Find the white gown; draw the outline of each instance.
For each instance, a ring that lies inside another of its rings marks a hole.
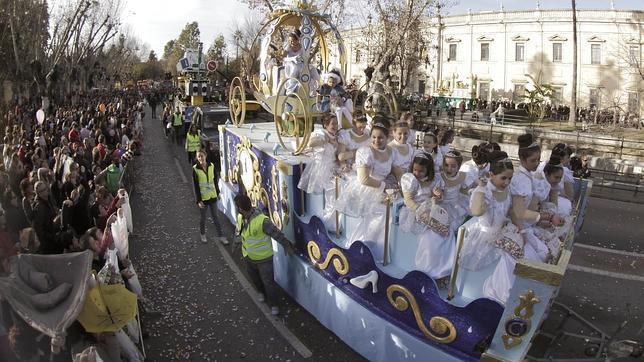
[[[312,158],[311,162],[307,164],[305,168],[298,184],[298,188],[308,193],[320,193],[333,186],[332,178],[334,169],[336,165],[336,157],[337,147],[330,142],[335,137],[331,135],[325,130],[321,129],[317,129],[311,133],[311,142],[323,142],[320,146],[311,147],[312,154]]]
[[[483,169],[479,168],[473,160],[465,161],[461,166],[459,171],[466,174],[466,179],[465,183],[468,188],[472,188],[476,187],[478,179],[487,175],[489,171],[489,163]]]
[[[449,177],[442,172],[439,174],[442,179],[444,186],[443,199],[440,204],[449,214],[451,233],[456,233],[459,226],[463,223],[465,216],[469,214],[469,197],[461,192],[461,189],[466,189],[465,182],[466,175],[459,172],[455,177]]]
[[[391,173],[393,161],[393,151],[388,147],[383,150],[376,150],[369,146],[359,148],[356,154],[356,167],[367,167],[370,171],[370,176],[374,179],[382,182],[380,186],[376,188],[367,186],[360,183],[356,175],[350,175],[347,179],[345,187],[341,190],[337,205],[337,209],[344,214],[355,217],[359,217],[384,211],[384,204],[380,203],[385,186],[384,179]],[[377,153],[378,157],[373,156]]]
[[[524,208],[529,209],[535,192],[533,184],[534,183],[532,173],[520,165],[517,173],[516,171],[510,183],[510,194],[513,196],[520,196],[523,198]],[[522,227],[525,231],[525,237],[526,243],[524,247],[525,249],[525,259],[532,260],[543,262],[546,260],[549,252],[547,247],[534,233],[535,222],[525,221],[521,221]]]
[[[408,143],[400,144],[398,141],[394,140],[389,143],[389,145],[393,151],[394,160],[393,161],[394,166],[400,168],[405,172],[409,172],[414,155],[414,151],[412,146]]]
[[[383,260],[384,229],[386,205],[381,201],[385,187],[385,178],[392,172],[393,158],[393,151],[388,146],[383,150],[375,150],[370,146],[359,148],[356,154],[356,167],[366,167],[370,169],[370,177],[381,182],[379,187],[371,187],[361,184],[356,175],[349,176],[336,205],[337,210],[349,216],[361,218],[352,234],[347,237],[347,248],[356,240],[364,242],[371,250],[375,261],[379,262]]]
[[[570,183],[574,185],[574,178],[573,171],[567,167],[563,166],[563,176],[557,188],[555,189],[559,190],[560,196],[557,203],[558,204],[557,213],[563,215],[570,215],[572,212],[572,203],[567,197],[565,193],[565,183]],[[536,172],[543,171],[548,161],[542,161],[539,165]]]
[[[474,271],[484,268],[493,263],[497,263],[494,271],[483,283],[483,296],[505,304],[515,279],[513,272],[517,259],[523,258],[524,251],[522,238],[515,226],[511,223],[507,216],[512,202],[509,192],[501,199],[504,195],[489,181],[485,187],[478,186],[473,190],[472,195],[480,192],[484,193],[485,207],[484,214],[474,218],[474,223],[470,225],[465,236],[460,265],[465,268]]]
[[[453,233],[448,233],[446,238],[435,231],[416,221],[416,212],[405,206],[401,210],[399,222],[401,228],[405,231],[414,233],[418,235],[418,247],[415,258],[415,265],[416,269],[422,271],[434,279],[439,279],[450,275],[454,264],[456,250],[455,239]],[[405,173],[401,179],[401,186],[403,194],[408,193],[413,194],[414,201],[419,204],[431,203],[430,197],[434,187],[442,187],[442,179],[439,177],[423,186],[412,173]]]
[[[367,147],[370,145],[371,141],[369,134],[365,132],[362,137],[358,135],[351,129],[343,129],[339,131],[338,138],[338,143],[343,144],[346,151],[355,151],[361,147]],[[355,161],[355,157],[347,161],[347,162],[352,168],[355,162]]]
[[[442,167],[443,158],[443,154],[438,147],[436,152],[426,152],[423,148],[415,150],[414,154],[416,155],[422,153],[426,153],[431,156],[434,163],[434,167],[435,175],[439,175],[440,171]]]

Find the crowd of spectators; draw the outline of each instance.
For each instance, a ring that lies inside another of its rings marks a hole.
[[[39,98],[16,100],[2,119],[3,129],[2,161],[0,165],[0,276],[7,276],[11,271],[9,257],[23,253],[54,254],[91,250],[94,256],[93,269],[100,270],[105,262],[104,253],[112,242],[110,224],[116,220],[116,212],[127,199],[126,193],[120,192],[121,176],[126,165],[138,154],[143,142],[142,126],[146,93],[134,90],[97,91],[82,97],[70,97],[69,102],[43,108],[43,101]],[[34,341],[31,337],[38,334],[13,313],[5,299],[0,307],[0,360],[31,360],[39,349],[25,347]],[[85,335],[84,337],[98,341],[105,339],[103,335]],[[46,349],[38,359],[49,360]],[[112,349],[108,354],[119,354]],[[68,338],[68,343],[73,343],[73,338]],[[76,326],[83,335],[82,327]]]

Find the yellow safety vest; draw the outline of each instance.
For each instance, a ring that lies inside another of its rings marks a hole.
[[[196,174],[202,201],[206,201],[217,197],[217,194],[214,182],[214,177],[215,173],[214,168],[214,164],[210,163],[207,170],[207,174],[200,168],[198,164],[193,166],[194,171]]]
[[[193,135],[189,132],[186,136],[187,148],[187,152],[195,152],[201,149],[201,143],[200,136],[199,134]]]
[[[173,126],[181,126],[183,123],[182,117],[181,113],[174,113],[173,116]]]
[[[244,221],[241,214],[237,214],[237,227],[241,227],[242,247],[242,255],[256,261],[260,261],[272,257],[273,253],[272,246],[271,237],[263,231],[263,221],[269,218],[265,215],[260,213],[252,218],[248,224],[249,225],[242,225]]]

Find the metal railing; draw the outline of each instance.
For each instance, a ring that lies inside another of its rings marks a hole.
[[[524,117],[513,115],[507,115],[502,118],[498,117],[496,122],[490,122],[488,118],[482,118],[477,121],[471,121],[466,113],[464,119],[460,120],[460,111],[455,117],[430,117],[420,118],[423,125],[419,128],[443,127],[447,126],[454,129],[459,128],[467,131],[467,137],[487,141],[499,142],[513,135],[517,136],[521,133],[526,132],[535,133],[542,139],[555,139],[571,145],[576,149],[589,149],[594,152],[604,154],[611,158],[629,158],[633,159],[644,158],[644,141],[632,140],[622,137],[603,136],[587,133],[578,128],[574,131],[560,131],[541,128],[540,124]]]

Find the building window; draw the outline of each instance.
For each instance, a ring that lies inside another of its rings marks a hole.
[[[448,61],[454,61],[456,60],[457,48],[457,44],[449,44],[449,48]]]
[[[481,43],[480,45],[481,47],[480,52],[481,50],[480,60],[483,61],[489,61],[489,43]]]
[[[520,62],[524,61],[524,44],[522,43],[516,43],[515,46],[515,61]]]
[[[638,93],[632,92],[628,94],[628,111],[637,115],[639,114],[639,97]]]
[[[483,100],[489,100],[490,92],[490,83],[486,82],[481,82],[480,84],[479,82],[479,87],[478,98],[482,99]]]
[[[425,93],[426,83],[424,80],[419,80],[418,89],[418,93],[422,95],[423,94]]]
[[[591,44],[591,64],[601,64],[601,44]]]
[[[553,57],[552,55],[553,62],[562,62],[562,43],[553,43]]]
[[[600,93],[599,89],[595,88],[589,90],[589,107],[592,108],[597,108],[599,107],[600,97]]]
[[[516,103],[520,102],[524,99],[522,98],[525,94],[525,85],[523,84],[514,84],[513,99],[513,100]]]
[[[361,53],[360,49],[356,49],[355,54],[355,62],[357,63],[361,62],[362,58],[361,60]]]
[[[559,104],[563,103],[563,91],[562,87],[553,87],[552,90],[551,103],[555,104]]]
[[[630,65],[635,66],[639,65],[640,59],[640,51],[639,46],[635,45],[630,45],[629,48],[629,63]]]

